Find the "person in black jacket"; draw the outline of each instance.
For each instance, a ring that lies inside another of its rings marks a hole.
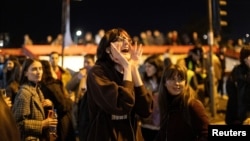
[[[130,36],[127,31],[121,28],[114,28],[107,31],[101,40],[97,49],[97,59],[95,65],[89,70],[87,78],[87,97],[88,95],[87,101],[89,112],[89,117],[91,124],[88,131],[87,140],[92,141],[141,141],[142,137],[138,120],[138,116],[145,118],[149,116],[152,113],[153,103],[152,93],[148,91],[144,85],[139,72],[139,60],[141,59],[142,51],[142,47],[136,43],[133,44]]]
[[[72,102],[68,95],[66,89],[63,85],[61,80],[55,79],[56,74],[54,73],[52,68],[50,65],[49,61],[45,60],[41,60],[44,74],[43,75],[41,85],[41,90],[44,94],[44,97],[51,100],[53,102],[54,106],[53,108],[57,110],[58,118],[57,134],[58,136],[57,140],[60,141],[74,141],[76,140],[75,131],[73,127],[72,118]]]
[[[226,110],[225,123],[229,125],[234,124],[238,125],[245,124],[250,124],[250,86],[250,46],[245,46],[241,49],[240,54],[240,64],[236,65],[231,72],[231,73],[228,78],[226,84],[226,89],[228,96],[228,101]]]

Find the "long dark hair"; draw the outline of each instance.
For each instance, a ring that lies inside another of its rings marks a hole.
[[[244,46],[243,46],[240,52],[240,56],[239,60],[240,58],[240,63],[245,65],[245,63],[244,59],[248,57],[249,55],[250,57],[250,46],[246,45]]]
[[[28,83],[29,81],[26,75],[25,74],[28,70],[28,69],[30,66],[31,65],[36,61],[39,62],[41,61],[37,59],[26,58],[28,59],[25,59],[22,65],[21,73],[19,81],[20,85]]]
[[[45,60],[41,60],[42,65],[43,69],[43,73],[42,80],[43,83],[49,83],[54,81],[55,80],[52,75],[51,69],[51,65],[50,65],[49,61]]]
[[[17,63],[16,63],[14,68],[13,69],[13,75],[12,75],[10,80],[13,81],[19,82],[20,75],[21,69],[21,64]]]
[[[13,56],[11,56],[5,63],[3,73],[4,71],[3,80],[4,80],[3,83],[4,83],[3,86],[6,87],[13,81],[19,82],[20,75],[21,69],[21,64],[19,62],[18,58],[17,58]],[[8,61],[12,61],[14,64],[14,68],[10,71],[7,70],[7,65]]]
[[[155,75],[157,79],[157,83],[159,84],[161,80],[161,77],[163,72],[164,64],[159,55],[155,54],[156,55],[152,55],[145,59],[147,60],[144,61],[144,65],[146,63],[148,63],[152,65],[156,68],[156,73]],[[145,71],[143,74],[143,78],[145,81],[149,81],[151,79],[151,75],[150,78]]]
[[[109,46],[111,45],[110,43],[115,41],[121,36],[125,36],[131,38],[127,32],[127,31],[122,28],[113,28],[115,29],[111,29],[106,32],[104,36],[101,40],[98,46],[97,51],[97,61],[95,62],[108,62],[112,64],[110,65],[114,65],[116,63],[112,61],[109,55],[106,50],[111,47]]]
[[[188,84],[187,83],[187,68],[184,66],[182,66],[177,64],[173,64],[168,67],[164,69],[163,74],[159,88],[159,98],[158,98],[160,113],[160,117],[161,123],[166,119],[168,112],[170,103],[169,98],[170,100],[171,95],[167,89],[165,85],[166,81],[167,80],[171,79],[176,75],[180,76],[182,78],[186,81],[186,86],[183,91],[182,94],[178,95],[171,103],[171,104],[176,102],[180,106],[181,106],[184,111],[188,111],[188,106],[191,100],[196,98],[196,96],[195,92],[190,89]]]

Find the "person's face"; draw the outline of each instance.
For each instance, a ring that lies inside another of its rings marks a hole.
[[[87,68],[91,68],[94,64],[94,60],[93,60],[89,58],[85,58],[84,61],[84,67]]]
[[[28,79],[28,80],[33,82],[36,83],[40,81],[41,81],[43,72],[42,65],[40,62],[36,61],[34,61],[28,68],[26,72],[25,71],[25,75]]]
[[[168,90],[171,95],[177,95],[181,94],[184,90],[186,82],[185,80],[178,75],[176,75],[172,78],[168,79],[166,79],[165,84],[166,89]]]
[[[128,60],[131,58],[130,49],[132,41],[130,38],[124,36],[120,36],[114,43],[116,46],[120,46],[120,51],[123,56]]]
[[[14,68],[14,62],[10,60],[8,60],[7,63],[7,70],[10,71]]]
[[[50,60],[51,64],[53,67],[58,66],[59,60],[59,55],[57,54],[53,54],[50,56]]]
[[[145,71],[148,77],[151,77],[155,75],[157,70],[155,66],[147,62],[145,64]]]

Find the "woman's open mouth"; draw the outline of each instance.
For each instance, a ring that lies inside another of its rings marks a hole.
[[[123,53],[128,53],[129,51],[129,49],[127,48],[125,48],[120,51]]]

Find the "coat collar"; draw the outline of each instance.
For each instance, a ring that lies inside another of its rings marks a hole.
[[[39,87],[32,85],[24,84],[26,85],[22,85],[21,88],[25,89],[30,92],[31,96],[31,99],[35,101],[34,102],[37,106],[39,110],[43,113],[44,119],[45,117],[44,108],[42,104],[43,100],[44,102],[44,97],[42,92],[41,91]]]

